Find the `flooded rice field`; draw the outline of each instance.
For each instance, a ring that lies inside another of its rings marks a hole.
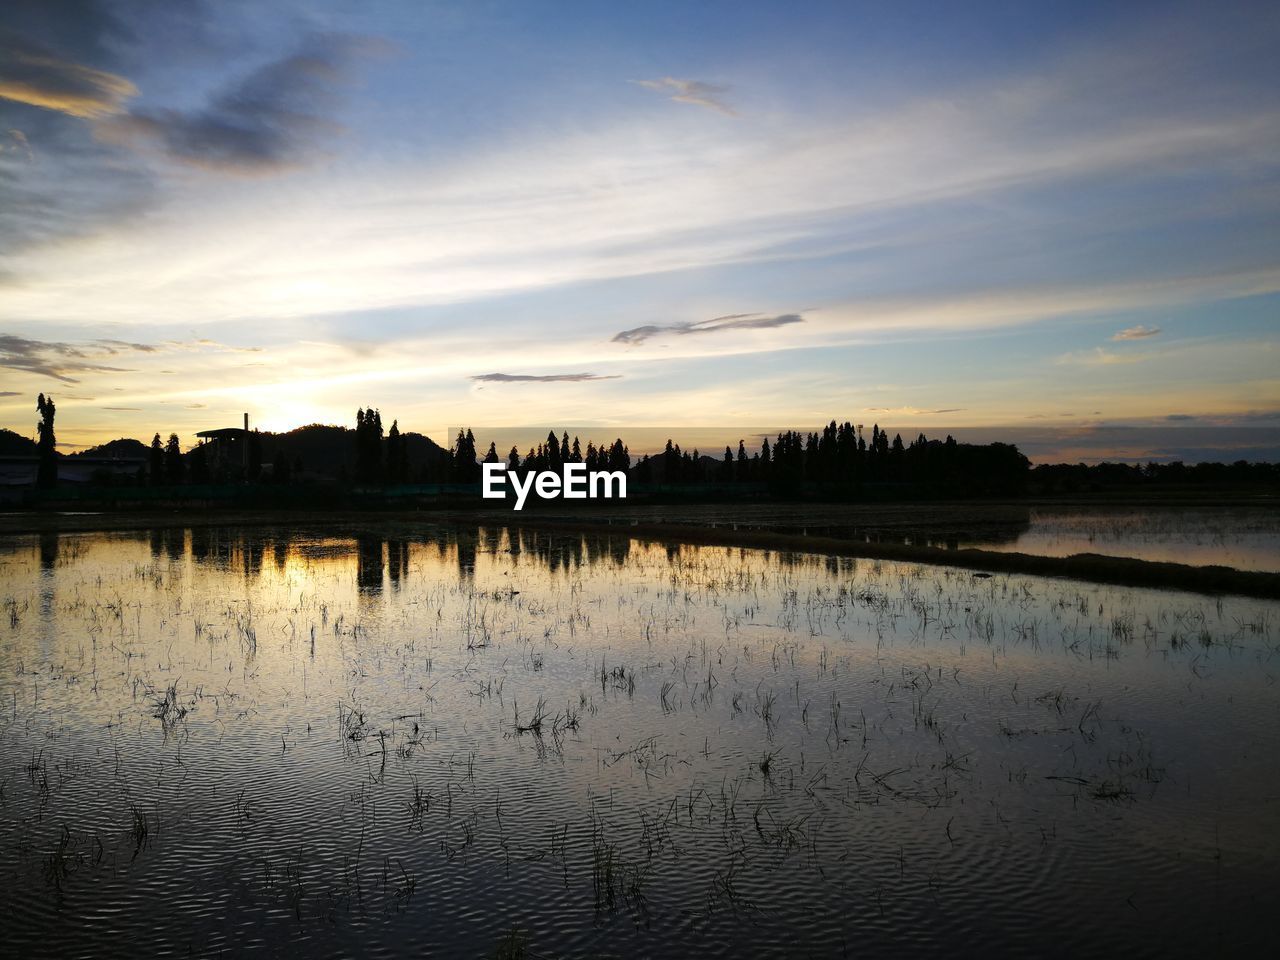
[[[1280,870],[1280,604],[907,565],[487,528],[472,533],[371,524],[303,533],[243,528],[11,536],[0,544],[0,862],[6,950],[19,956],[194,955],[305,951],[322,955],[557,956],[869,956],[956,952],[1190,954],[1275,948],[1274,896]]]
[[[893,542],[955,549],[974,548],[1063,557],[1083,553],[1200,565],[1218,564],[1240,570],[1280,572],[1280,505],[1263,500],[1237,505],[1143,503],[1046,505],[973,503],[957,504],[810,504],[630,505],[623,511],[629,520],[746,528],[875,542]],[[575,516],[592,515],[617,521],[619,512],[579,510]]]
[[[1129,507],[1058,508],[1031,507],[1027,527],[1011,539],[989,544],[969,542],[962,545],[1053,556],[1091,553],[1197,565],[1217,564],[1243,570],[1280,572],[1280,509],[1273,507],[1210,507],[1154,509],[1145,506],[1140,509]]]

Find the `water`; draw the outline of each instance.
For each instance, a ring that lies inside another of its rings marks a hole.
[[[954,549],[967,547],[1054,556],[1088,553],[1199,565],[1219,564],[1243,570],[1280,572],[1280,506],[1259,500],[1251,504],[1223,505],[1118,504],[1022,505],[1016,503],[908,504],[848,504],[631,505],[604,511],[579,510],[574,516],[592,515],[611,519],[770,529],[782,532],[879,542],[896,542]]]
[[[1028,528],[1018,532],[1013,540],[989,544],[974,542],[964,544],[1041,555],[1066,556],[1082,552],[1197,565],[1217,564],[1245,570],[1280,572],[1280,509],[1265,507],[1132,508],[1122,507],[1030,508]]]
[[[536,956],[877,955],[929,952],[1202,954],[1277,946],[1272,905],[1280,868],[1280,605],[885,563],[488,530],[471,533],[370,525],[310,532],[231,528],[9,537],[0,549],[0,850],[6,949],[19,956],[145,955],[304,951],[325,955],[495,956],[506,938]]]

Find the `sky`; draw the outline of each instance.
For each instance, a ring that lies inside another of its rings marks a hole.
[[[243,411],[264,430],[353,421],[359,406],[446,443],[450,428],[577,424],[603,438],[635,428],[810,427],[835,419],[966,440],[1017,442],[1035,460],[1280,459],[1280,7],[1272,3],[508,3],[9,0],[0,9],[0,425],[33,437],[38,392],[56,398],[59,445],[66,453],[108,440],[237,425]]]

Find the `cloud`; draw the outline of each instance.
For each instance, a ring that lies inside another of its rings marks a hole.
[[[1193,415],[1181,414],[1169,414],[1164,419],[1171,422],[1178,422],[1193,421],[1199,419],[1199,418]]]
[[[769,317],[756,314],[734,314],[696,322],[687,322],[663,325],[646,325],[619,332],[612,338],[612,342],[638,346],[654,337],[668,334],[678,336],[713,333],[741,329],[764,329],[804,322],[804,318],[797,314],[786,314]]]
[[[885,407],[868,407],[866,412],[875,413],[887,413],[914,417],[922,415],[945,414],[962,412],[967,408],[922,409],[910,406],[893,408]]]
[[[9,31],[0,31],[0,98],[9,100],[85,119],[94,119],[124,112],[126,100],[138,94],[137,88],[124,77],[63,59],[48,50]]]
[[[23,395],[19,391],[0,391],[0,397],[14,397]]]
[[[126,351],[153,353],[159,352],[160,348],[154,345],[130,342],[112,339],[99,339],[92,342],[101,346],[104,351],[111,355]]]
[[[1158,335],[1162,332],[1160,327],[1154,326],[1150,327],[1140,324],[1133,327],[1127,328],[1116,333],[1111,339],[1114,341],[1125,341],[1143,339],[1153,337]]]
[[[204,108],[193,110],[162,109],[138,110],[99,122],[98,133],[107,142],[154,147],[170,160],[223,173],[255,175],[272,174],[306,165],[320,153],[319,142],[344,132],[342,126],[328,116],[336,106],[354,61],[389,49],[389,45],[373,39],[346,35],[331,35],[314,39],[299,51],[261,67],[218,92]]]
[[[174,349],[189,350],[213,349],[236,352],[253,353],[263,352],[263,348],[255,346],[249,347],[241,347],[231,345],[207,338],[198,338],[190,341],[166,340],[165,345]]]
[[[1078,351],[1065,354],[1057,358],[1057,363],[1067,365],[1102,366],[1139,363],[1149,358],[1148,354],[1127,354],[1110,352],[1098,346],[1092,350]]]
[[[90,372],[124,372],[126,368],[114,367],[93,362],[93,358],[104,355],[115,355],[118,350],[76,346],[68,343],[38,341],[7,334],[0,334],[0,366],[49,377],[65,383],[79,383],[78,379],[70,374]]]
[[[1257,423],[1280,424],[1280,409],[1272,410],[1249,411],[1230,415],[1229,421],[1250,424]]]
[[[9,128],[0,139],[0,154],[8,153],[19,155],[28,162],[34,161],[34,155],[27,137],[23,131],[15,128]]]
[[[100,408],[106,411],[129,412],[141,412],[142,408],[134,407],[106,406]]]
[[[475,375],[470,377],[471,381],[493,383],[530,382],[548,383],[553,382],[581,382],[620,379],[622,375],[599,375],[588,373],[562,374],[552,375],[521,375],[501,373],[489,373],[491,374]]]
[[[736,115],[734,110],[727,105],[721,98],[728,90],[724,87],[696,80],[682,79],[667,76],[659,79],[632,81],[639,86],[668,95],[668,100],[701,106],[731,116]]]

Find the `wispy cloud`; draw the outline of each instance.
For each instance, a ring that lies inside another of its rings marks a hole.
[[[1065,365],[1104,366],[1140,363],[1149,358],[1147,354],[1118,353],[1106,350],[1100,346],[1090,350],[1076,351],[1061,355],[1056,362]]]
[[[171,340],[165,340],[165,346],[175,349],[184,350],[194,350],[211,349],[235,352],[256,353],[262,352],[263,348],[258,346],[242,347],[228,344],[208,338],[197,338],[189,341]]]
[[[773,316],[764,316],[757,314],[737,314],[723,316],[703,321],[658,325],[646,325],[621,331],[612,338],[612,342],[638,346],[653,338],[667,335],[682,336],[748,329],[766,329],[804,322],[804,318],[796,313]]]
[[[133,83],[123,77],[64,59],[12,32],[0,31],[0,98],[34,106],[80,118],[93,119],[120,113],[125,109],[125,102],[139,92]]]
[[[0,154],[15,154],[30,162],[34,160],[34,154],[31,148],[30,143],[24,132],[15,128],[10,128],[0,138]]]
[[[663,78],[632,81],[638,85],[666,95],[670,100],[704,107],[731,116],[736,115],[734,110],[721,98],[728,92],[725,87],[696,80],[675,78],[668,76]]]
[[[187,343],[169,341],[163,344],[151,344],[111,338],[98,338],[77,342],[37,340],[11,334],[0,334],[0,366],[53,378],[66,383],[76,383],[80,381],[74,374],[129,372],[130,368],[109,365],[99,362],[103,358],[116,357],[133,354],[162,355],[185,349],[210,349],[239,352],[247,350],[256,351],[261,348],[237,348],[210,341]]]
[[[92,342],[98,345],[108,354],[113,355],[123,352],[132,351],[136,352],[153,353],[159,352],[160,348],[154,345],[111,339],[99,339]]]
[[[80,347],[70,343],[41,341],[0,333],[0,366],[12,369],[49,377],[65,383],[76,383],[80,381],[71,374],[97,372],[123,372],[125,368],[109,366],[94,362],[94,358],[105,355],[115,355],[119,350],[96,348],[90,346]]]
[[[1159,335],[1162,331],[1160,327],[1156,326],[1147,326],[1139,324],[1135,326],[1127,328],[1116,333],[1111,339],[1114,341],[1126,341],[1144,339]]]
[[[866,412],[875,413],[887,413],[905,416],[915,416],[935,414],[948,414],[962,412],[966,409],[964,408],[923,409],[911,406],[895,407],[868,407]]]
[[[490,373],[481,375],[474,375],[469,378],[473,381],[491,383],[535,382],[542,383],[565,382],[581,382],[620,379],[622,375],[599,375],[588,373],[558,374],[552,375],[527,375],[500,373]]]
[[[296,53],[263,66],[223,89],[204,108],[186,111],[171,109],[138,110],[106,119],[97,126],[101,136],[113,142],[155,147],[170,160],[225,173],[262,175],[304,166],[322,153],[321,142],[343,132],[343,127],[331,117],[354,61],[389,48],[384,42],[361,37],[339,35],[317,38]]]

